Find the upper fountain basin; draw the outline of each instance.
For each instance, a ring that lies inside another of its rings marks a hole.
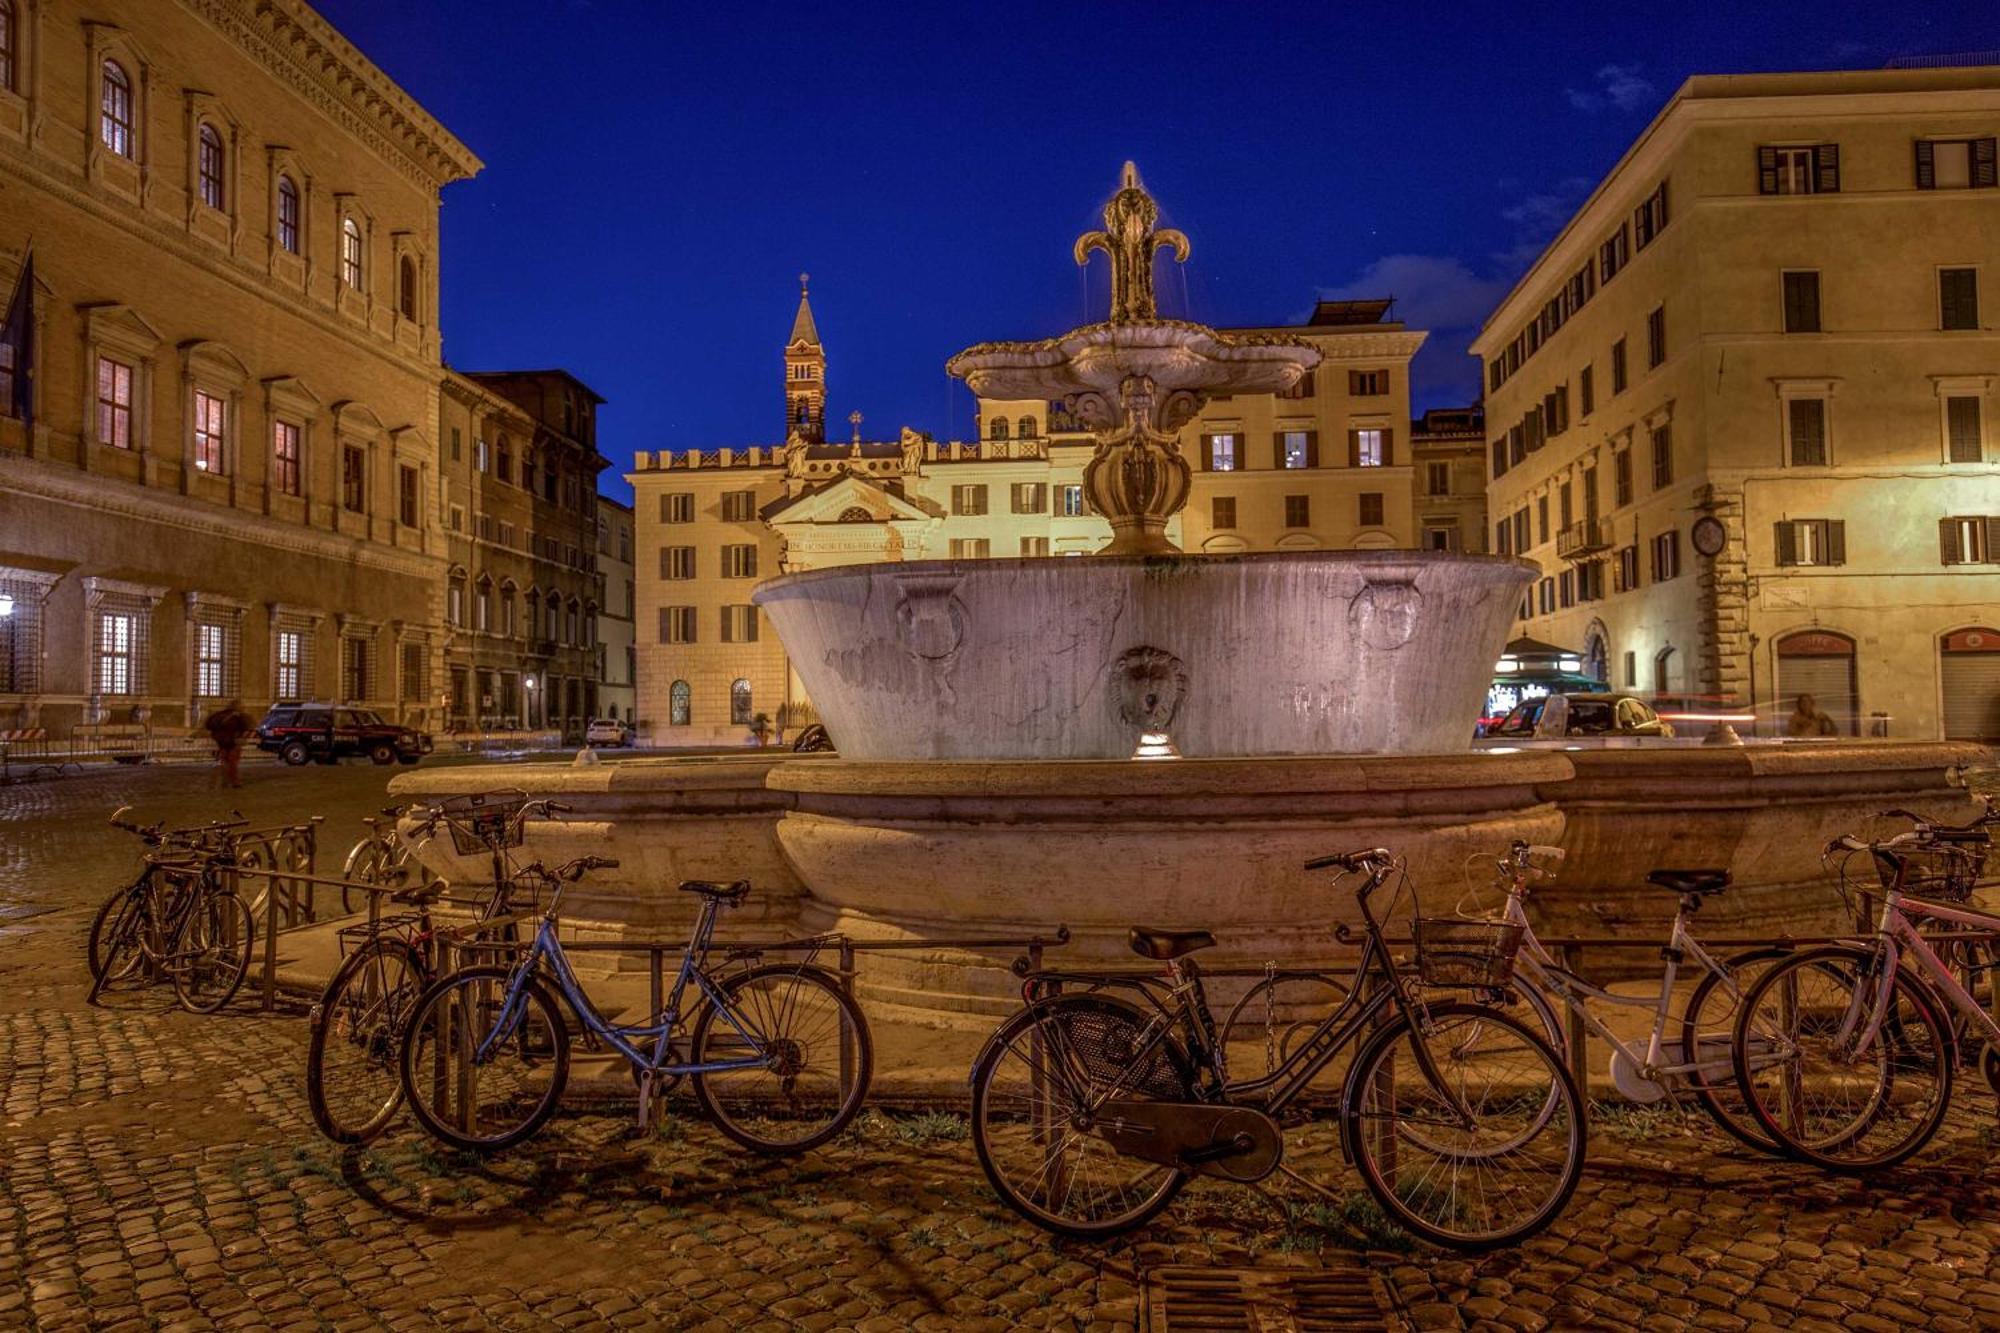
[[[949,374],[962,377],[977,396],[1004,399],[1049,398],[1095,393],[1116,404],[1121,384],[1133,375],[1150,378],[1161,397],[1183,390],[1197,395],[1274,393],[1290,388],[1322,359],[1318,347],[1272,335],[1227,335],[1195,323],[1157,319],[1138,322],[1102,323],[1080,327],[1058,337],[1038,341],[982,343],[965,350],[946,363]]]
[[[843,566],[782,576],[760,585],[752,596],[770,618],[802,683],[843,756],[852,760],[1132,758],[1143,736],[1164,734],[1187,757],[1467,751],[1494,666],[1533,567],[1520,559],[1423,551],[1289,551],[1223,556],[1048,558],[902,562]]]

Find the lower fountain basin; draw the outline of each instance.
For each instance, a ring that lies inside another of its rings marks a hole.
[[[812,571],[769,580],[752,597],[772,620],[802,682],[846,758],[861,759],[1129,759],[1145,735],[1163,733],[1188,758],[1464,751],[1532,565],[1514,558],[1421,551],[1307,551],[1215,556],[1056,558],[870,564]]]

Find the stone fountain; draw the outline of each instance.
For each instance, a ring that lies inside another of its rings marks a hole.
[[[1183,556],[1165,532],[1188,498],[1191,473],[1176,434],[1214,394],[1269,394],[1289,388],[1321,360],[1314,346],[1274,335],[1232,335],[1157,315],[1152,268],[1161,247],[1185,261],[1190,245],[1181,232],[1157,228],[1158,209],[1130,162],[1097,230],[1076,241],[1078,263],[1102,251],[1111,263],[1111,319],[1038,342],[981,344],[952,357],[946,368],[983,397],[1064,401],[1096,434],[1084,489],[1114,535],[1096,558],[930,561],[841,567],[775,578],[755,592],[845,758],[867,760],[1130,759],[1144,739],[1192,758],[1461,751],[1532,565],[1515,559],[1412,551],[1279,552],[1231,556]]]
[[[1985,752],[1966,744],[1902,743],[1470,752],[1471,728],[1521,592],[1538,571],[1525,560],[1411,550],[1184,556],[1165,535],[1190,486],[1175,434],[1212,394],[1282,391],[1318,362],[1317,349],[1276,336],[1234,336],[1157,315],[1151,271],[1158,248],[1187,258],[1187,238],[1157,227],[1158,209],[1129,163],[1100,230],[1077,240],[1078,263],[1102,251],[1112,266],[1111,318],[1041,342],[979,344],[948,363],[981,395],[1066,400],[1097,434],[1084,485],[1114,536],[1096,557],[883,563],[787,574],[755,591],[841,751],[839,756],[654,759],[574,767],[423,770],[395,779],[399,796],[517,786],[566,798],[589,823],[544,831],[544,856],[611,847],[625,866],[576,894],[572,921],[649,936],[679,921],[678,878],[754,878],[762,923],[939,944],[935,948],[865,955],[863,996],[921,1022],[986,1021],[1018,1002],[1006,958],[949,947],[941,941],[1072,926],[1071,958],[1121,958],[1128,924],[1217,927],[1223,961],[1324,959],[1352,902],[1300,868],[1312,854],[1382,844],[1408,855],[1412,882],[1442,911],[1461,897],[1465,860],[1518,836],[1568,847],[1562,894],[1543,899],[1551,933],[1659,935],[1670,900],[1637,887],[1645,868],[1666,864],[1727,864],[1742,884],[1704,917],[1722,935],[1824,926],[1828,895],[1812,887],[1818,844],[1888,806],[1919,804],[1944,816],[1967,809],[1946,775]]]

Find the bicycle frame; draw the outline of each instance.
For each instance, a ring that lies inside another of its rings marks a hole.
[[[2000,1026],[1950,972],[1949,968],[1914,926],[1910,918],[1931,920],[2000,933],[2000,917],[1964,908],[1951,907],[1921,899],[1905,898],[1900,889],[1901,871],[1896,886],[1887,890],[1875,937],[1882,963],[1870,1002],[1867,1018],[1853,1049],[1866,1050],[1876,1039],[1891,1003],[1893,983],[1906,954],[1916,963],[1918,971],[1929,979],[1939,995],[1966,1017],[1990,1045],[2000,1049]],[[1851,1011],[1844,1019],[1837,1038],[1844,1043],[1853,1035],[1860,1016]]]
[[[524,1014],[529,980],[547,967],[563,997],[587,1031],[611,1047],[639,1071],[657,1076],[697,1075],[761,1067],[770,1059],[762,1038],[740,1019],[724,992],[702,965],[717,910],[713,902],[706,902],[701,911],[662,1009],[648,1024],[619,1025],[609,1022],[595,1007],[567,959],[557,932],[554,904],[542,920],[525,956],[514,967],[497,1021],[475,1051],[475,1064],[484,1064],[514,1034]],[[743,1059],[701,1062],[670,1060],[672,1032],[680,1021],[682,999],[690,983],[754,1053]],[[635,1041],[652,1043],[651,1055],[642,1051]]]
[[[1224,1054],[1208,1044],[1213,1028],[1198,970],[1192,960],[1169,960],[1166,984],[1152,978],[1043,972],[1032,974],[1032,981],[1074,979],[1124,986],[1144,993],[1156,1011],[1134,1043],[1130,1064],[1140,1065],[1176,1027],[1190,1037],[1190,1056],[1211,1079],[1207,1100],[1225,1104],[1269,1092],[1258,1103],[1268,1114],[1279,1114],[1305,1091],[1315,1077],[1392,1004],[1414,1019],[1423,1011],[1410,1000],[1383,942],[1379,924],[1368,909],[1366,899],[1387,877],[1387,871],[1375,873],[1357,896],[1366,932],[1355,972],[1356,985],[1306,1039],[1265,1075],[1235,1084],[1227,1081]],[[1423,1042],[1413,1044],[1421,1074],[1467,1125],[1472,1121],[1471,1111],[1442,1076]],[[1091,1111],[1118,1091],[1115,1086],[1099,1092]]]
[[[1740,1000],[1741,988],[1735,977],[1687,930],[1685,904],[1677,911],[1664,953],[1665,966],[1656,999],[1620,994],[1591,983],[1560,966],[1536,936],[1528,919],[1521,891],[1509,891],[1503,920],[1522,927],[1522,947],[1515,964],[1534,986],[1551,993],[1581,1020],[1589,1031],[1629,1061],[1650,1081],[1658,1082],[1661,1076],[1681,1076],[1728,1068],[1727,1052],[1719,1062],[1688,1058],[1692,1053],[1681,1051],[1682,1063],[1664,1064],[1667,1053],[1666,1028],[1672,1016],[1673,990],[1684,958],[1714,976]],[[1651,1008],[1655,1014],[1643,1056],[1591,1011],[1585,999],[1632,1008]]]

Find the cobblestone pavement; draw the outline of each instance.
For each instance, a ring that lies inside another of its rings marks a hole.
[[[1429,1328],[2000,1328],[2000,1141],[1991,1094],[1962,1083],[1948,1129],[1916,1163],[1867,1185],[1752,1157],[1673,1113],[1604,1112],[1595,1126],[1592,1166],[1566,1216],[1525,1248],[1468,1260],[1399,1246],[1350,1178],[1330,1181],[1346,1204],[1198,1184],[1141,1236],[1105,1246],[1056,1242],[1011,1217],[988,1190],[957,1117],[871,1115],[833,1147],[788,1163],[743,1154],[685,1110],[655,1136],[632,1137],[614,1105],[573,1107],[528,1148],[484,1164],[439,1153],[406,1126],[368,1150],[338,1152],[311,1131],[301,1087],[305,1025],[296,1014],[265,1017],[244,1006],[208,1019],[170,1010],[165,992],[121,996],[112,1008],[85,1007],[80,944],[97,897],[132,852],[95,822],[128,784],[161,781],[148,773],[0,790],[0,889],[49,909],[0,929],[0,1328],[538,1328],[600,1326],[716,1329],[1132,1329],[1139,1273],[1158,1263],[1313,1265],[1341,1248],[1367,1248],[1410,1324]],[[319,805],[374,799],[358,769],[320,775]],[[30,882],[20,866],[66,857]]]

